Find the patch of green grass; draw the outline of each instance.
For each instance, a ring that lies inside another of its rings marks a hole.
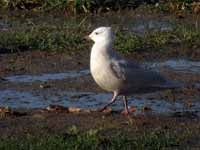
[[[184,26],[182,27],[178,27],[175,33],[178,37],[181,42],[195,43],[199,43],[200,41],[200,32],[199,28],[195,28],[191,26],[187,27],[188,26]]]
[[[134,34],[130,34],[120,33],[120,32],[116,34],[115,46],[118,51],[119,49],[119,51],[127,53],[128,52],[134,51],[135,49],[142,48],[145,43],[144,39],[141,37]]]
[[[136,35],[137,34],[132,34],[118,33],[117,36],[115,44],[116,44],[116,49],[117,49],[122,52],[129,53],[133,52],[138,49],[154,50],[158,50],[168,45],[168,46],[172,44],[183,45],[191,46],[192,45],[199,45],[200,41],[200,30],[188,26],[188,27],[183,26],[179,26],[173,31],[164,32],[158,31],[151,31],[147,32],[144,36]]]
[[[57,149],[61,150],[72,149],[78,150],[93,149],[120,149],[125,150],[132,149],[136,149],[140,150],[145,149],[151,149],[158,150],[167,148],[171,148],[176,145],[178,145],[177,140],[172,136],[171,135],[160,132],[153,132],[145,133],[139,136],[130,137],[123,135],[117,135],[110,137],[103,136],[99,134],[98,135],[98,130],[96,130],[92,129],[84,133],[77,132],[69,133],[66,134],[61,136],[51,135],[44,137],[36,137],[29,135],[28,135],[21,139],[13,138],[9,138],[5,139],[1,138],[0,143],[0,149],[5,150],[29,150],[27,149],[36,150],[52,150]]]
[[[61,51],[76,52],[76,51],[89,49],[91,47],[92,43],[88,41],[84,41],[84,36],[91,32],[93,27],[87,20],[87,18],[78,21],[73,19],[68,18],[68,20],[55,24],[47,22],[43,22],[39,23],[36,21],[30,21],[31,19],[22,23],[17,23],[13,23],[13,28],[0,32],[0,50],[5,50],[13,52],[19,51],[30,50],[45,50]],[[200,30],[191,26],[181,25],[177,25],[175,29],[167,32],[155,30],[149,30],[143,35],[138,35],[131,31],[122,32],[117,30],[115,44],[115,48],[119,51],[123,53],[131,53],[141,49],[142,51],[147,50],[155,50],[157,51],[171,45],[179,45],[177,46],[185,45],[190,48],[196,45],[198,46],[200,42]],[[199,50],[196,47],[195,50]]]
[[[82,49],[84,47],[83,42],[83,38],[80,33],[66,32],[63,30],[56,29],[40,28],[36,28],[34,29],[22,31],[2,32],[0,34],[0,48],[3,49],[7,49],[11,51],[15,51],[20,50],[18,51],[25,50],[67,50],[71,51],[78,50]]]

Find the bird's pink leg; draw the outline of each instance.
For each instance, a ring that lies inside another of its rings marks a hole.
[[[124,110],[123,114],[128,115],[129,113],[127,102],[127,100],[126,96],[123,96],[123,100],[125,108],[125,112]]]
[[[100,108],[100,111],[104,111],[105,109],[116,101],[118,94],[117,92],[114,92],[113,96],[110,102],[105,105],[101,110]]]

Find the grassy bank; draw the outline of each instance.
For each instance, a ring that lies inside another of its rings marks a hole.
[[[0,149],[11,150],[15,149],[16,150],[27,150],[29,149],[34,150],[38,150],[42,149],[51,150],[57,149],[61,150],[72,149],[77,150],[94,149],[121,149],[125,150],[132,149],[136,149],[140,150],[145,149],[152,149],[156,150],[173,147],[177,145],[178,141],[174,137],[167,135],[163,135],[163,133],[155,133],[157,132],[148,133],[141,135],[137,137],[136,136],[131,138],[127,136],[123,135],[120,135],[109,138],[104,136],[98,135],[96,130],[89,130],[88,132],[80,134],[72,133],[74,134],[68,134],[61,136],[36,137],[29,135],[28,135],[20,140],[11,138],[9,139],[1,139],[0,144]]]
[[[77,19],[72,18],[65,21],[61,21],[57,23],[51,23],[43,21],[39,23],[36,21],[37,23],[31,21],[29,18],[21,23],[12,20],[10,29],[0,32],[0,49],[1,53],[15,52],[31,50],[63,51],[71,53],[72,52],[76,52],[82,50],[88,50],[92,43],[84,40],[84,36],[89,34],[93,29],[95,25],[91,24],[89,19],[75,20]],[[173,30],[169,31],[150,30],[146,31],[144,35],[139,35],[129,30],[125,31],[120,29],[115,24],[111,22],[110,24],[116,32],[115,46],[117,50],[123,53],[129,53],[153,50],[154,51],[167,52],[169,47],[174,47],[181,49],[182,47],[186,47],[187,51],[185,52],[181,50],[177,52],[177,56],[182,55],[187,55],[192,57],[194,51],[195,55],[199,55],[200,47],[200,28],[194,28],[193,25],[189,25],[177,24]]]
[[[171,125],[175,122],[172,118],[171,122],[166,122],[161,125],[157,118],[157,123],[145,120],[143,124],[137,125],[141,120],[137,120],[134,124],[134,119],[126,125],[124,121],[120,120],[111,125],[108,120],[104,120],[103,123],[99,123],[97,128],[83,129],[85,125],[84,126],[83,120],[80,121],[77,126],[74,125],[62,128],[61,129],[58,124],[55,128],[59,127],[60,129],[54,129],[51,124],[47,123],[49,120],[41,123],[41,118],[38,120],[33,120],[37,122],[31,126],[23,124],[22,126],[17,123],[14,126],[12,121],[12,126],[8,124],[8,126],[11,130],[15,132],[19,132],[19,134],[7,133],[13,136],[5,135],[0,137],[0,149],[3,150],[41,150],[45,149],[48,150],[52,150],[57,149],[61,150],[72,149],[81,150],[90,149],[97,150],[106,149],[111,150],[118,149],[127,150],[132,149],[141,150],[150,149],[148,150],[173,149],[186,149],[199,148],[199,141],[198,126],[198,122],[196,121],[197,124],[190,122],[192,120],[184,122],[183,117],[181,122],[176,122],[176,125]],[[89,118],[85,117],[83,119],[89,121]],[[95,125],[98,121],[94,119]],[[54,115],[58,117],[59,113]],[[81,116],[73,116],[78,118]],[[69,122],[68,124],[74,124]],[[124,125],[127,127],[122,127]],[[20,130],[21,132],[17,131]]]
[[[61,150],[70,149],[83,150],[87,149],[100,150],[113,150],[117,149],[128,150],[134,149],[141,150],[182,149],[199,149],[200,143],[199,124],[200,124],[198,116],[193,116],[186,114],[181,114],[179,113],[167,116],[164,115],[160,116],[146,116],[141,115],[137,116],[133,115],[127,116],[123,116],[120,114],[114,114],[90,113],[69,113],[41,112],[37,110],[27,111],[19,110],[21,111],[15,111],[24,115],[19,116],[15,113],[0,117],[0,129],[1,133],[0,140],[0,149],[3,150],[44,150],[52,150],[57,149]]]
[[[5,13],[0,15],[0,53],[20,52],[30,50],[55,51],[75,52],[90,49],[91,43],[83,39],[84,36],[89,34],[96,26],[107,25],[112,26],[116,33],[115,49],[123,53],[140,53],[145,51],[166,53],[173,57],[174,57],[175,52],[177,57],[186,57],[194,59],[198,59],[200,56],[200,37],[199,20],[198,15],[194,16],[196,19],[196,24],[193,20],[190,24],[190,20],[182,23],[180,17],[185,17],[175,13],[193,12],[192,11],[194,6],[200,6],[199,3],[193,5],[195,1],[178,0],[170,1],[155,1],[151,0],[139,2],[138,0],[124,1],[97,1],[77,0],[72,1],[60,0],[56,1],[42,0],[28,0],[24,1],[20,0],[11,1],[3,0],[1,10],[10,10],[8,14]],[[127,10],[124,16],[136,14],[141,15],[146,12],[151,12],[150,14],[160,14],[168,12],[174,13],[172,16],[178,17],[180,20],[178,21],[174,19],[170,20],[176,25],[170,31],[164,31],[149,29],[143,35],[139,35],[131,30],[134,19],[139,20],[141,18],[133,18],[124,19],[122,14],[125,12],[117,13],[113,13],[114,10],[129,9],[133,7],[135,11]],[[80,15],[68,15],[71,11],[82,15],[85,11],[91,14],[79,16]],[[101,11],[111,11],[107,14],[101,13],[101,15],[90,15]],[[34,5],[34,8],[29,9],[24,6],[27,2],[30,5]],[[130,20],[132,19],[133,21],[123,23],[121,20]],[[6,27],[1,30],[1,29],[5,22]],[[99,6],[94,6],[92,5],[97,2]],[[102,18],[106,18],[108,20],[101,21]],[[111,8],[107,7],[114,3]],[[50,12],[49,14],[40,12]],[[171,53],[170,49],[175,49]],[[60,14],[56,14],[59,12],[63,12]],[[127,27],[127,31],[123,29]],[[74,3],[73,5],[68,3]],[[121,8],[117,8],[118,5]],[[172,8],[174,6],[177,8]]]
[[[69,131],[62,135],[57,135],[35,136],[28,134],[20,138],[12,138],[14,137],[6,138],[1,138],[0,143],[0,149],[5,150],[29,150],[27,149],[35,150],[44,149],[49,150],[60,149],[58,150],[75,149],[79,150],[92,149],[121,149],[125,150],[132,149],[136,149],[140,150],[145,149],[152,149],[156,150],[165,149],[178,148],[181,144],[182,140],[188,136],[184,137],[180,137],[171,132],[167,130],[163,130],[146,132],[134,135],[131,132],[130,135],[121,133],[119,132],[109,136],[101,135],[98,130],[91,129],[87,131],[83,132],[79,132],[76,127],[73,126]]]
[[[62,30],[52,28],[40,27],[35,27],[37,28],[33,28],[21,31],[3,32],[0,33],[0,40],[1,40],[0,44],[0,48],[5,51],[12,51],[10,52],[29,50],[65,50],[67,49],[71,51],[74,51],[82,49],[85,46],[82,41],[82,35],[80,34],[74,33],[69,31],[69,32]]]

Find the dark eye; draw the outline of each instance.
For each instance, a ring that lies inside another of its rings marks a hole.
[[[97,35],[100,33],[96,32],[94,33]]]

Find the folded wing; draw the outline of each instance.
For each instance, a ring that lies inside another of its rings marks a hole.
[[[149,69],[144,68],[136,63],[131,61],[127,61],[123,59],[117,60],[119,59],[112,59],[111,63],[111,67],[112,71],[116,77],[120,80],[123,80],[125,84],[128,84],[129,86],[141,88],[139,87],[161,87],[167,84],[167,80],[163,77],[157,72],[153,71]]]

